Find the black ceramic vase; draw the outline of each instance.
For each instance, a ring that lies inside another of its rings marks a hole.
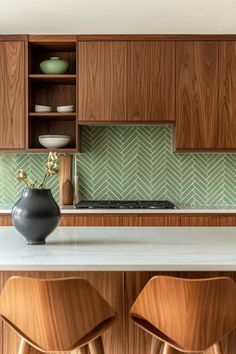
[[[54,199],[51,193],[50,189],[25,189],[23,192],[21,197],[14,206],[12,210],[12,218],[13,224],[18,231],[26,238],[26,244],[33,245],[44,244],[46,238],[57,226],[59,222],[60,218],[60,210],[58,205]]]

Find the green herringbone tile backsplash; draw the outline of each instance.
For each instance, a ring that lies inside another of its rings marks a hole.
[[[82,199],[167,199],[177,202],[193,205],[236,205],[236,154],[202,154],[172,153],[171,146],[172,128],[168,126],[128,127],[83,127],[82,153],[76,155],[77,164],[80,177],[80,195]],[[18,169],[26,168],[32,178],[42,175],[42,167],[47,156],[43,154],[0,154],[0,204],[13,204],[20,195],[23,187],[15,182],[15,176]],[[50,186],[56,199],[58,200],[58,180],[56,176],[50,182]]]

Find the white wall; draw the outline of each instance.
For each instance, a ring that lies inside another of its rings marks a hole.
[[[113,33],[224,33],[236,33],[236,0],[0,0],[0,33],[76,33],[80,34]]]

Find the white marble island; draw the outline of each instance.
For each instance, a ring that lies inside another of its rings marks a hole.
[[[24,238],[12,227],[0,227],[0,291],[8,278],[15,275],[42,278],[81,277],[87,279],[112,306],[118,315],[118,319],[104,337],[105,352],[116,354],[136,354],[151,353],[151,338],[129,320],[129,311],[131,306],[144,286],[152,276],[159,274],[166,274],[179,277],[194,278],[229,276],[236,280],[236,227],[59,227],[53,234],[49,236],[45,245],[30,246],[25,244]],[[9,327],[0,321],[0,329],[2,336],[0,334],[0,354],[16,354],[19,346],[19,339]],[[225,354],[235,354],[236,331],[224,340]],[[31,354],[41,354],[37,350]]]
[[[46,245],[40,245],[30,246],[25,244],[24,239],[13,227],[0,227],[0,270],[31,271],[86,271],[189,271],[236,271],[236,227],[221,228],[213,227],[107,227],[60,227],[48,237]]]

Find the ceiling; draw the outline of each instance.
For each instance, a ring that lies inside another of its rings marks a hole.
[[[67,33],[86,34],[117,33],[121,34],[126,33],[148,33],[152,34],[165,33],[236,33],[236,0],[0,0],[0,33],[4,34],[9,33],[26,33],[35,34],[39,33],[52,34]]]

